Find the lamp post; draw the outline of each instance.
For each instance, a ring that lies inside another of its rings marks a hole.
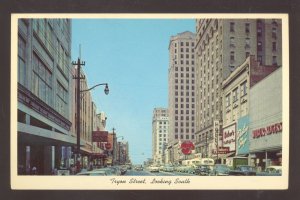
[[[80,104],[81,106],[80,100],[81,102],[80,95],[81,93],[89,91],[100,85],[105,85],[105,87],[104,92],[107,96],[109,92],[108,84],[106,83],[104,83],[98,84],[88,89],[84,90],[80,90],[80,79],[85,79],[85,76],[81,77],[80,73],[81,69],[81,65],[85,66],[85,62],[81,62],[80,58],[78,58],[77,62],[72,62],[73,65],[77,65],[77,76],[73,77],[73,78],[77,80],[76,100],[77,104],[77,116],[76,120],[77,132],[77,146],[75,154],[75,161],[77,164],[77,160],[79,162],[78,158],[80,158],[80,133],[81,129],[80,118]],[[76,156],[77,154],[77,158]],[[80,167],[79,165],[78,167]]]

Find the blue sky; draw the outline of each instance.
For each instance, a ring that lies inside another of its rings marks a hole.
[[[163,107],[167,108],[168,104],[168,48],[170,37],[179,33],[186,31],[190,31],[195,32],[195,20],[167,19],[74,19],[72,22],[72,60],[76,61],[79,55],[79,44],[81,44],[81,59],[87,63],[83,68],[85,72],[89,87],[99,83],[107,82],[109,84],[110,92],[107,96],[103,93],[104,88],[98,87],[92,91],[93,100],[97,106],[98,112],[103,111],[107,114],[107,130],[110,131],[114,127],[118,136],[124,136],[124,140],[129,141],[130,157],[132,162],[136,164],[141,163],[152,156],[152,115],[154,107]]]

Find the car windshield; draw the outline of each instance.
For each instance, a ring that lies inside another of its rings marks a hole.
[[[229,170],[228,166],[224,165],[217,165],[216,168],[217,171],[228,171]]]
[[[250,166],[240,166],[241,171],[254,171],[254,168]]]

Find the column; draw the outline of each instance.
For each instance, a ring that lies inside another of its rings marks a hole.
[[[54,169],[55,165],[55,150],[54,146],[45,146],[44,149],[44,175],[51,175]]]

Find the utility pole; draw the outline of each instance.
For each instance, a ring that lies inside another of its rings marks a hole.
[[[208,156],[208,148],[207,147],[208,143],[207,138],[208,140],[207,136],[208,138],[207,134],[206,132],[206,135],[205,140],[206,138],[205,143],[206,151],[205,155],[206,153],[206,159]]]
[[[115,154],[115,128],[112,128],[113,132],[113,142],[112,155],[112,165],[114,165],[114,162],[115,158],[114,160]]]
[[[76,92],[77,92],[76,96],[77,106],[77,117],[76,121],[77,131],[77,144],[76,153],[78,156],[79,158],[80,154],[80,133],[81,129],[80,124],[80,104],[81,106],[80,99],[80,81],[81,79],[85,79],[85,77],[82,77],[80,76],[81,66],[84,66],[85,64],[84,60],[82,63],[80,60],[80,58],[78,58],[77,62],[75,61],[72,62],[73,65],[77,65],[77,76],[75,76],[72,78],[77,80],[77,88]]]

